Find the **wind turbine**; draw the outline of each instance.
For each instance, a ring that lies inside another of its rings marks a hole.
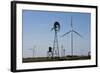
[[[32,57],[35,57],[35,50],[36,46],[32,47],[34,48],[28,49],[32,51]]]
[[[55,57],[53,56],[59,57],[59,53],[58,40],[58,35],[57,34],[60,29],[60,25],[59,22],[56,21],[54,24],[52,29],[50,30],[54,30],[55,33],[54,38],[53,49],[52,53],[52,57]]]
[[[34,46],[33,49],[33,57],[35,57],[35,50],[36,46]]]
[[[64,50],[63,45],[61,45],[62,53],[62,57],[65,57],[65,48]]]
[[[73,56],[73,38],[74,36],[73,35],[74,33],[81,37],[82,37],[78,32],[73,29],[73,23],[72,22],[73,20],[71,16],[71,30],[70,30],[61,36],[63,37],[67,35],[67,34],[71,34],[71,56]]]

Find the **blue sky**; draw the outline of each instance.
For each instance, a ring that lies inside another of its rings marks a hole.
[[[55,21],[58,21],[60,23],[61,27],[60,31],[58,33],[59,47],[60,53],[62,50],[61,51],[61,46],[62,44],[65,49],[66,55],[70,55],[71,51],[70,36],[70,34],[69,34],[62,38],[60,36],[69,31],[71,28],[70,23],[71,25],[71,16],[73,19],[73,26],[74,30],[75,30],[83,36],[83,38],[80,38],[78,35],[74,34],[74,54],[77,55],[87,55],[87,54],[90,50],[91,49],[90,46],[90,28],[91,20],[90,22],[91,14],[89,13],[85,13],[69,12],[64,12],[44,11],[27,10],[23,10],[22,17],[22,22],[23,26],[22,27],[23,35],[22,39],[23,37],[23,57],[31,57],[33,56],[33,52],[32,49],[34,48],[35,53],[34,54],[35,57],[42,56],[47,56],[48,47],[51,46],[52,48],[53,44],[54,36],[54,31],[51,31],[51,27],[52,28]],[[61,53],[60,54],[61,56]]]

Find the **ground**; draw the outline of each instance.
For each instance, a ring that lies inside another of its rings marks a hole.
[[[91,56],[67,56],[63,57],[52,57],[54,58],[50,57],[39,57],[27,58],[23,58],[23,63],[32,62],[39,62],[52,61],[66,61],[79,60],[84,60],[91,59]]]

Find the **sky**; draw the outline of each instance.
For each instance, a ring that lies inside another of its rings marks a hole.
[[[54,35],[54,31],[51,31],[51,29],[56,21],[59,22],[61,27],[59,32],[58,33],[58,42],[59,46],[60,56],[63,54],[61,54],[62,50],[61,48],[62,44],[64,49],[65,49],[65,55],[70,55],[71,53],[71,34],[67,34],[66,36],[62,37],[61,36],[65,33],[71,30],[71,16],[72,18],[73,29],[79,33],[84,37],[82,38],[76,34],[74,32],[73,37],[74,35],[73,40],[74,45],[73,43],[74,48],[73,46],[74,55],[88,55],[88,53],[91,49],[90,44],[90,30],[91,14],[89,13],[84,13],[80,12],[82,13],[76,12],[62,12],[48,11],[44,11],[28,10],[23,10],[22,13],[22,30],[23,34],[22,38],[24,39],[22,39],[23,49],[22,54],[23,58],[29,57],[33,57],[33,53],[34,55],[34,57],[43,57],[47,56],[48,47],[50,46],[53,47]]]

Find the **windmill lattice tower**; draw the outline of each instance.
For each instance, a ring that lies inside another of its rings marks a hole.
[[[59,22],[55,22],[53,26],[52,31],[53,29],[55,33],[54,36],[54,41],[53,46],[52,57],[59,57],[59,53],[58,40],[58,34],[57,34],[60,29],[60,25]]]

